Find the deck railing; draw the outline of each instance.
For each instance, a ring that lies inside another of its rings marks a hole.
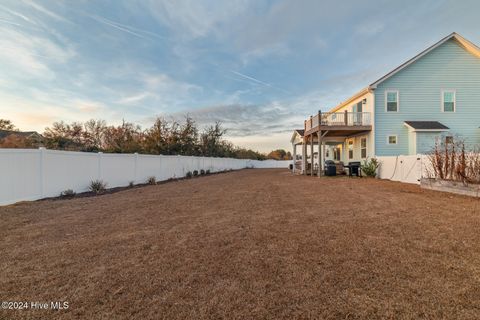
[[[305,121],[305,130],[308,131],[319,126],[319,124],[322,126],[367,126],[371,125],[371,118],[369,112],[334,112],[332,113],[320,113],[316,115]]]

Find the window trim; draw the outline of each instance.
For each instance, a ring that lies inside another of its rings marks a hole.
[[[441,92],[441,112],[444,113],[455,113],[456,111],[457,104],[456,101],[456,90],[454,89],[442,89]],[[453,94],[454,102],[453,111],[445,111],[444,106],[445,101],[444,100],[444,94],[447,92],[452,92]]]
[[[388,113],[398,113],[400,110],[400,101],[399,90],[395,90],[391,89],[393,90],[385,90],[385,103],[384,108],[385,106],[385,112]],[[397,110],[395,111],[388,111],[388,93],[396,93],[397,99]]]
[[[366,159],[367,157],[367,137],[361,137],[360,140],[360,155],[361,159]],[[365,157],[362,156],[362,151],[365,150]],[[365,147],[362,146],[362,142],[365,141]]]
[[[348,145],[347,143],[348,150],[347,148],[348,154],[348,158],[349,160],[354,159],[355,155],[354,154],[354,141],[355,140],[352,139],[348,140]],[[351,149],[350,147],[351,145]]]
[[[398,135],[394,134],[388,134],[387,137],[386,141],[387,145],[398,145]],[[395,143],[390,143],[390,137],[395,137]]]

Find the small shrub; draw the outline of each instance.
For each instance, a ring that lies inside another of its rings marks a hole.
[[[192,178],[192,172],[190,171],[189,170],[186,174],[186,178]]]
[[[361,170],[365,173],[366,176],[371,177],[375,177],[377,173],[377,170],[380,164],[378,160],[375,158],[371,158],[369,161],[367,158],[361,166]]]
[[[209,173],[210,175],[210,170],[208,168],[206,171],[207,176]]]
[[[200,175],[205,175],[205,170],[203,169],[200,170]]]
[[[61,192],[60,195],[62,197],[74,197],[76,195],[76,191],[75,193],[72,189],[68,189],[66,190]]]
[[[150,185],[156,185],[156,177],[152,176],[147,179],[147,183]]]
[[[199,173],[198,170],[194,170],[193,172],[193,176],[198,176]]]
[[[133,188],[134,186],[134,181],[130,181],[128,185],[129,188]]]
[[[104,181],[100,180],[94,180],[92,181],[91,182],[89,188],[90,191],[96,193],[96,194],[100,194],[106,191],[107,184]]]

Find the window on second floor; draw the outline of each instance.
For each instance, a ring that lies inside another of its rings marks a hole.
[[[442,111],[445,112],[455,112],[456,104],[456,94],[454,90],[446,90],[442,91]]]
[[[399,108],[399,96],[398,91],[386,91],[386,112],[398,112]]]

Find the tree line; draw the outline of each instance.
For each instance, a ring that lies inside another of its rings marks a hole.
[[[200,129],[195,121],[187,115],[183,122],[167,119],[160,117],[156,118],[152,126],[143,130],[139,125],[124,121],[119,125],[108,125],[106,121],[93,119],[85,122],[77,122],[67,123],[63,121],[53,123],[50,127],[47,127],[41,136],[12,134],[0,139],[0,148],[35,148],[39,146],[43,146],[49,149],[75,151],[117,153],[131,153],[175,155],[219,157],[227,157],[243,159],[253,159],[262,160],[269,159],[284,160],[291,159],[291,153],[281,149],[272,151],[268,154],[263,154],[253,150],[235,146],[224,138],[226,132],[221,123],[217,122],[213,125]],[[0,118],[0,130],[13,131],[17,130],[11,121]]]

